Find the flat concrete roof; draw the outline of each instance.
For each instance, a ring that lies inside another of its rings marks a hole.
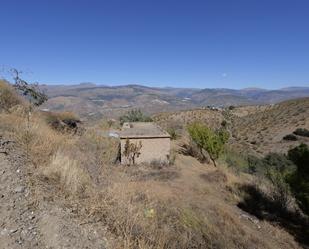
[[[122,139],[127,138],[170,138],[170,135],[160,127],[156,124],[152,122],[132,122],[128,123],[124,123],[122,129],[119,133],[119,137]]]

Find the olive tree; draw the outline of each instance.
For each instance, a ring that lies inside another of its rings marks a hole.
[[[221,129],[217,130],[213,130],[202,123],[194,122],[188,126],[188,132],[191,138],[197,145],[202,153],[203,149],[208,152],[210,158],[216,167],[216,160],[218,159],[224,148],[225,143],[227,142],[229,137],[229,133],[225,130]]]

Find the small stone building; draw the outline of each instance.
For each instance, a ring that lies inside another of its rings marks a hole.
[[[154,123],[150,122],[132,122],[128,123],[124,123],[121,131],[119,134],[121,145],[121,164],[129,164],[129,160],[124,154],[127,141],[131,144],[133,143],[138,146],[141,145],[138,157],[135,158],[135,163],[137,164],[145,162],[146,163],[150,163],[154,161],[159,162],[168,163],[170,158],[170,135]]]

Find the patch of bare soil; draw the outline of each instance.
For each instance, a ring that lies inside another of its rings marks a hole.
[[[72,248],[76,249],[87,248],[106,248],[106,242],[104,238],[104,230],[100,227],[82,223],[75,214],[74,208],[68,208],[60,203],[44,197],[36,188],[33,183],[33,178],[35,175],[34,168],[26,163],[26,159],[21,150],[16,147],[14,141],[10,141],[0,136],[0,248],[6,249],[25,248]]]

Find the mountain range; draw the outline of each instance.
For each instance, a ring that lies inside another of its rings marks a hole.
[[[272,104],[291,99],[309,96],[309,87],[291,87],[274,90],[269,90],[257,88],[233,89],[220,88],[208,89],[210,88],[200,89],[194,88],[150,87],[139,85],[134,85],[112,86],[98,85],[91,83],[83,83],[76,85],[41,85],[41,88],[45,91],[49,98],[48,102],[44,104],[43,108],[56,111],[73,111],[77,113],[82,117],[93,118],[99,118],[103,116],[114,117],[118,116],[125,112],[131,108],[138,108],[149,114],[161,112],[190,109],[195,108],[209,106],[223,107],[232,105],[236,106],[245,105],[255,105]]]

